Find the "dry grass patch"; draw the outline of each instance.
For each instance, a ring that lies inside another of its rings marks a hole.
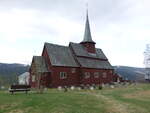
[[[99,101],[103,101],[102,100],[104,101],[106,105],[106,109],[107,113],[135,113],[133,112],[128,109],[128,105],[124,103],[121,103],[109,97],[107,97],[103,95],[99,94],[101,93],[88,92],[88,94],[92,95],[98,98]]]
[[[25,112],[19,109],[15,110],[13,110],[8,113],[25,113]]]
[[[14,107],[18,105],[17,103],[11,103],[13,104],[8,104],[0,105],[0,110],[7,109]]]
[[[135,99],[145,100],[150,99],[150,90],[146,91],[141,91],[135,92],[131,94],[126,94],[122,95],[126,98]]]
[[[108,113],[130,113],[130,111],[128,109],[127,105],[119,103],[119,102],[113,99],[105,97],[106,96],[100,95],[98,96],[101,96],[107,103],[107,108],[106,106]]]

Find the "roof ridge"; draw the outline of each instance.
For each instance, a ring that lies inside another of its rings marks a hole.
[[[56,44],[45,42],[44,45],[48,44],[49,45],[59,46],[64,47],[68,47],[68,46]]]

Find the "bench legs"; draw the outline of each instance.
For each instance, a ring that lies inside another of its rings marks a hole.
[[[11,91],[12,96],[14,93],[14,91]],[[29,93],[27,92],[29,91],[25,91],[25,94]]]

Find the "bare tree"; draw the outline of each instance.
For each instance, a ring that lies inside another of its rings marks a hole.
[[[144,59],[145,71],[146,71],[145,76],[145,80],[146,80],[150,82],[150,44],[147,44],[146,47],[144,54]]]

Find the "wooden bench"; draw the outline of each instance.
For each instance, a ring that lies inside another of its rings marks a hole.
[[[11,88],[10,86],[9,93],[10,91],[13,95],[14,92],[25,92],[27,94],[28,91],[30,91],[31,87],[30,85],[11,85]]]

